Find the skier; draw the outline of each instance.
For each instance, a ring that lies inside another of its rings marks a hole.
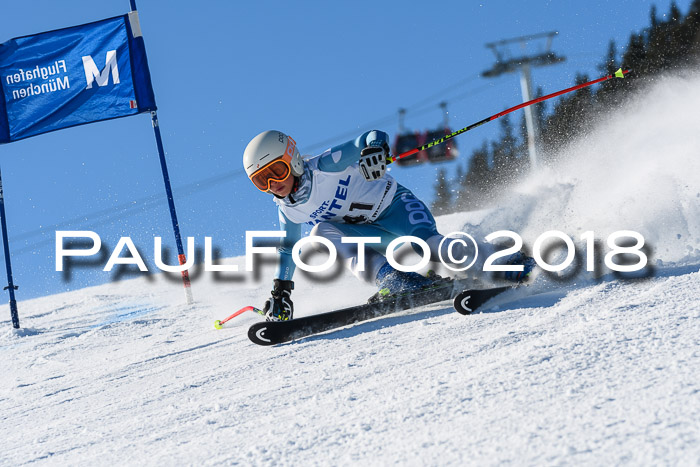
[[[328,239],[354,275],[379,287],[381,297],[430,287],[439,277],[426,277],[414,272],[404,272],[394,269],[379,251],[384,251],[391,240],[401,236],[415,236],[425,241],[430,247],[432,260],[437,261],[440,244],[444,237],[438,233],[434,219],[427,206],[386,172],[386,166],[391,161],[387,134],[374,129],[364,133],[355,139],[334,147],[313,158],[303,160],[293,139],[280,131],[265,131],[251,140],[244,151],[243,162],[248,177],[259,190],[273,194],[278,207],[280,224],[286,235],[279,250],[280,259],[271,294],[264,307],[267,319],[273,321],[285,321],[293,318],[293,306],[291,295],[294,285],[292,278],[295,268],[291,253],[293,245],[300,239],[303,224],[314,225],[310,234]],[[508,264],[521,264],[525,267],[521,273],[507,273],[505,278],[518,282],[526,278],[534,266],[533,259],[516,252]],[[365,249],[363,266],[356,244],[341,242],[342,237],[380,237],[381,243],[368,243]],[[454,258],[464,257],[463,244],[455,242],[452,253]],[[442,245],[444,259],[450,242],[446,241]],[[420,246],[411,244],[421,254]]]

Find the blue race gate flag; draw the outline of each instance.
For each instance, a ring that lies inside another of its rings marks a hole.
[[[64,128],[156,110],[156,105],[136,11],[125,15],[91,23],[12,39],[0,45],[0,144],[11,142]]]

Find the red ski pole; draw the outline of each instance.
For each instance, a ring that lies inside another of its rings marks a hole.
[[[225,323],[237,316],[247,311],[254,311],[259,314],[263,314],[262,310],[252,306],[247,306],[242,308],[226,318],[222,320],[216,320],[214,326],[217,329],[222,329],[224,323]]]
[[[558,96],[604,81],[614,78],[622,78],[632,70],[622,70],[621,68],[613,74],[591,81],[584,83],[553,93],[534,99],[510,108],[484,119],[424,145],[392,157],[391,160],[392,162],[407,156],[412,155],[429,148],[443,143],[446,141],[486,123],[512,112],[549,99]]]

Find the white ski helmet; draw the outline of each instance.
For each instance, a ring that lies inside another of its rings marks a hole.
[[[260,133],[249,142],[244,152],[243,163],[246,173],[255,186],[262,191],[269,191],[269,182],[273,180],[280,182],[286,180],[290,174],[298,177],[303,174],[303,162],[300,154],[293,139],[280,131],[271,130]]]

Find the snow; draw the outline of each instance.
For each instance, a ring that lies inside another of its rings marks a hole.
[[[251,313],[238,316],[217,331],[212,324],[247,304],[259,305],[269,290],[270,264],[253,280],[220,281],[204,275],[193,283],[196,306],[185,307],[181,286],[160,276],[118,282],[19,303],[22,330],[11,329],[7,305],[0,310],[1,387],[0,408],[3,443],[1,465],[193,465],[228,464],[290,465],[407,464],[495,465],[500,463],[550,465],[570,464],[697,465],[700,461],[700,195],[696,109],[700,104],[700,80],[664,80],[628,106],[622,120],[607,123],[570,148],[568,162],[519,186],[509,205],[486,212],[453,214],[438,220],[442,232],[465,227],[476,236],[506,227],[519,232],[527,243],[546,230],[559,229],[574,237],[591,229],[601,238],[618,229],[639,230],[652,248],[653,275],[630,280],[603,271],[598,274],[581,273],[563,282],[541,275],[530,288],[511,291],[489,302],[481,314],[463,317],[444,302],[274,347],[257,347],[246,338],[247,327],[261,317]],[[299,316],[360,302],[374,291],[345,273],[335,280],[317,284],[299,273],[293,299]],[[672,148],[653,133],[677,135],[678,141]],[[599,161],[606,161],[606,171],[591,168]],[[231,258],[228,262],[243,265],[243,258]],[[670,118],[673,111],[687,118]]]

